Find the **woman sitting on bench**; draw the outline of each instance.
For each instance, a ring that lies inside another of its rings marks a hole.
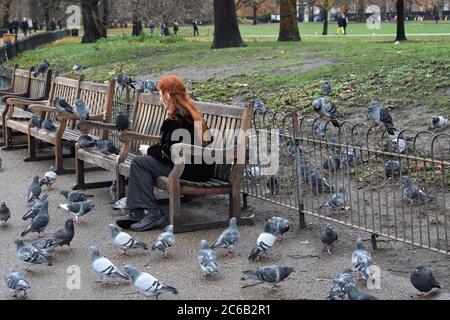
[[[156,198],[153,190],[156,178],[163,176],[169,176],[174,166],[171,157],[171,146],[181,142],[193,145],[203,137],[201,146],[205,147],[211,143],[212,138],[203,117],[191,98],[187,95],[183,80],[175,76],[168,76],[158,81],[158,88],[162,103],[168,108],[168,117],[164,122],[161,129],[161,142],[152,146],[141,145],[139,150],[143,155],[135,157],[131,164],[128,190],[127,205],[131,210],[127,217],[117,219],[117,225],[124,229],[130,229],[134,231],[145,231],[164,226],[168,224],[168,220],[164,213],[158,208]],[[214,165],[206,164],[202,156],[201,161],[194,162],[194,158],[186,165],[181,179],[199,182],[208,180],[213,176]],[[183,129],[190,134],[191,141],[185,141],[181,138],[172,140],[172,134],[179,129]]]

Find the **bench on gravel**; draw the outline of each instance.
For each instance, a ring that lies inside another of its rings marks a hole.
[[[78,141],[79,137],[82,133],[77,129],[77,125],[80,120],[75,115],[65,114],[58,114],[54,105],[54,101],[55,97],[60,97],[72,105],[78,99],[84,101],[90,110],[90,120],[110,123],[112,115],[112,102],[114,91],[115,81],[112,81],[108,84],[99,84],[83,81],[83,77],[76,79],[71,79],[60,77],[55,77],[53,82],[49,100],[44,103],[38,104],[31,104],[28,108],[34,114],[39,115],[44,119],[51,120],[57,127],[57,132],[52,132],[34,127],[30,120],[25,123],[9,119],[9,114],[13,112],[13,107],[21,107],[21,104],[11,104],[8,99],[8,107],[7,124],[8,129],[13,128],[19,131],[27,133],[28,137],[28,156],[25,161],[55,160],[55,166],[58,174],[73,173],[75,169],[65,169],[63,161],[64,157],[74,157],[75,153],[75,145]],[[54,151],[54,156],[36,156],[35,139],[41,140],[55,146]],[[97,130],[90,132],[96,136],[101,136],[102,132]],[[65,155],[63,154],[64,148],[69,148],[71,154]]]
[[[184,163],[176,164],[169,177],[159,177],[156,182],[156,187],[169,192],[170,221],[176,233],[224,227],[228,226],[228,220],[198,223],[194,224],[182,224],[181,217],[181,195],[229,194],[229,217],[236,217],[241,225],[253,223],[250,219],[241,217],[240,187],[241,175],[245,158],[246,145],[248,140],[245,135],[251,124],[252,111],[250,107],[243,108],[236,106],[196,102],[210,129],[217,129],[222,135],[230,134],[230,130],[242,129],[236,137],[237,141],[228,149],[209,150],[200,147],[201,151],[214,152],[215,154],[232,155],[231,161],[216,165],[214,177],[207,182],[193,182],[180,179],[184,169]],[[84,150],[76,146],[76,171],[77,183],[73,190],[106,187],[112,182],[105,182],[85,183],[85,163],[94,164],[116,174],[118,198],[125,196],[125,189],[126,179],[129,175],[131,161],[139,154],[139,145],[144,144],[153,144],[159,142],[160,129],[167,116],[167,109],[161,105],[159,96],[150,94],[138,93],[133,108],[130,131],[124,131],[119,134],[121,146],[119,156],[112,158],[108,158],[94,149]],[[117,130],[114,124],[102,124],[89,121],[82,121],[79,126],[83,130],[91,129],[108,130],[112,134],[117,134]],[[182,144],[173,145],[174,152],[182,152],[184,157],[188,157],[193,146]],[[237,161],[238,156],[242,157],[241,161]]]

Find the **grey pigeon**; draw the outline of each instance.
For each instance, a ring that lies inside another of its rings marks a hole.
[[[48,187],[52,187],[52,186],[56,181],[57,177],[56,168],[53,166],[51,166],[50,171],[46,172],[44,176],[41,180],[40,182],[41,186],[44,185],[45,185]]]
[[[278,237],[280,240],[284,234],[288,232],[290,228],[290,224],[288,219],[274,216],[267,220],[267,222],[271,230],[271,233]]]
[[[201,240],[200,249],[197,257],[201,268],[205,277],[213,274],[217,274],[221,272],[220,271],[217,261],[217,257],[215,251],[211,249],[206,240]]]
[[[337,239],[338,241],[338,236],[336,232],[335,232],[330,224],[327,224],[324,231],[322,232],[321,236],[321,240],[326,246],[328,253],[331,254],[330,248]]]
[[[40,181],[40,177],[39,176],[35,176],[33,179],[33,181],[29,187],[28,189],[27,196],[27,202],[30,203],[34,200],[39,198],[40,195],[42,190],[41,188]]]
[[[322,91],[323,95],[328,96],[331,94],[332,88],[331,84],[328,81],[323,84]]]
[[[389,147],[389,151],[394,153],[398,153],[403,154],[406,149],[406,140],[402,134],[394,129],[393,134],[388,134],[390,140]]]
[[[259,235],[256,242],[256,245],[252,250],[249,256],[249,260],[250,260],[254,261],[255,259],[264,255],[273,248],[277,238],[271,225],[268,221],[265,221],[264,232]]]
[[[92,202],[88,200],[81,202],[76,202],[70,203],[66,205],[60,205],[61,208],[65,210],[70,212],[74,218],[76,223],[78,223],[80,219],[84,219],[84,216],[91,211],[94,206]]]
[[[91,264],[93,269],[97,274],[100,278],[99,282],[106,282],[106,279],[111,278],[119,278],[124,280],[128,280],[130,279],[128,275],[124,273],[119,269],[108,259],[102,256],[96,246],[90,246],[91,258]]]
[[[118,84],[123,87],[127,87],[130,88],[135,89],[135,85],[134,87],[135,82],[130,76],[122,75],[124,74],[119,74],[116,79]]]
[[[323,169],[327,170],[331,173],[333,173],[337,171],[340,168],[341,164],[341,160],[339,156],[335,155],[334,156],[330,156],[327,160],[324,161],[322,165]]]
[[[10,210],[9,209],[4,201],[1,201],[0,204],[0,226],[4,226],[10,218],[11,216]]]
[[[147,298],[155,296],[157,300],[160,294],[167,293],[178,294],[178,290],[173,287],[166,285],[156,278],[148,273],[141,272],[135,268],[129,265],[125,265],[124,268],[125,271],[130,277],[136,290]]]
[[[392,129],[394,126],[393,122],[392,117],[390,114],[379,102],[375,101],[371,101],[369,104],[368,109],[368,117],[375,123],[377,127],[381,127],[387,129],[389,134],[393,134],[393,130]]]
[[[350,285],[356,286],[351,269],[347,268],[339,275],[334,279],[332,284],[330,288],[328,296],[326,298],[330,300],[336,300],[340,299],[341,300],[345,298],[346,294],[344,287]]]
[[[326,123],[316,121],[313,126],[313,133],[316,138],[323,139],[326,137]]]
[[[25,245],[22,240],[15,240],[16,246],[16,251],[17,257],[27,265],[41,264],[45,264],[52,267],[53,264],[50,259],[41,252],[41,251],[30,245]],[[30,270],[28,266],[27,270]]]
[[[354,284],[345,284],[343,288],[344,292],[347,293],[349,300],[380,300],[374,296],[368,294],[360,291]]]
[[[319,211],[328,214],[336,214],[346,209],[345,207],[346,201],[346,195],[347,193],[344,187],[340,187],[338,193],[334,194],[327,202],[320,207],[319,206]]]
[[[334,192],[335,188],[331,185],[329,181],[318,172],[314,170],[306,170],[306,181],[310,186],[312,192],[315,193],[329,193]]]
[[[118,153],[117,149],[113,143],[113,142],[110,141],[106,139],[101,139],[103,140],[98,140],[97,143],[98,150],[107,157],[108,156],[113,154],[117,155]]]
[[[242,271],[243,273],[251,279],[258,280],[271,285],[271,289],[277,287],[277,284],[281,282],[287,278],[293,272],[295,272],[294,268],[275,265],[269,265],[271,266],[260,267],[255,270]]]
[[[127,114],[125,112],[121,111],[120,111],[117,116],[116,119],[116,127],[118,130],[119,131],[124,131],[128,129],[129,125],[129,118]]]
[[[114,210],[121,210],[122,214],[125,214],[125,211],[129,209],[127,205],[127,198],[125,197],[116,202],[113,207]]]
[[[85,68],[82,66],[83,65],[77,64],[73,66],[72,69],[74,72],[77,72],[82,70],[83,69]]]
[[[355,250],[352,254],[351,260],[360,277],[366,281],[372,276],[372,271],[371,269],[372,261],[370,253],[366,250],[363,244],[362,238],[358,236],[357,242],[357,246]]]
[[[336,119],[342,117],[337,108],[328,98],[321,98],[313,100],[313,108],[316,113],[322,118],[331,120],[333,126],[338,127],[340,126],[338,121]]]
[[[110,190],[110,193],[112,197],[112,201],[113,203],[116,202],[117,194],[117,183],[118,182],[114,181],[113,182],[109,190]]]
[[[359,160],[361,157],[361,153],[359,149],[352,148],[348,148],[344,154],[343,153],[343,158],[341,161],[341,166],[344,167],[354,167],[358,164]]]
[[[47,193],[43,194],[39,200],[35,202],[22,218],[22,220],[25,220],[32,219],[43,209],[44,209],[48,211],[49,200],[48,202],[48,194]]]
[[[55,248],[59,246],[59,241],[51,237],[47,238],[44,238],[36,240],[32,242],[32,246],[39,250],[40,251],[45,254],[48,254],[52,252]]]
[[[97,140],[86,134],[84,135],[82,135],[79,137],[78,144],[81,149],[85,150],[96,147],[97,145]]]
[[[157,90],[158,82],[154,80],[137,80],[135,81],[139,88],[145,92],[143,93],[151,93],[155,94],[158,93],[158,88]]]
[[[390,178],[393,177],[399,177],[401,173],[402,169],[402,166],[400,162],[395,160],[390,160],[385,163],[385,171],[386,177]]]
[[[33,75],[35,78],[42,74],[43,74],[48,70],[49,66],[49,62],[46,60],[45,60],[40,64],[38,65],[33,74]]]
[[[152,247],[151,249],[154,250],[158,250],[164,253],[165,258],[169,249],[172,248],[175,242],[174,230],[173,225],[168,225],[167,230],[160,235],[155,243]]]
[[[39,232],[39,235],[44,232],[49,222],[50,219],[47,208],[42,208],[39,212],[32,220],[32,221],[28,227],[21,233],[22,238],[23,237],[29,233]]]
[[[118,227],[113,224],[109,224],[109,228],[111,232],[113,243],[123,251],[123,255],[125,255],[127,250],[132,249],[139,249],[148,250],[148,248],[147,244],[138,241],[133,238],[128,234],[119,230]]]
[[[255,100],[253,105],[254,109],[257,113],[265,113],[269,110],[266,107],[264,102],[260,100]]]
[[[229,227],[221,233],[217,240],[212,244],[211,249],[222,248],[229,250],[229,254],[234,254],[235,246],[239,243],[240,239],[240,233],[237,226],[237,219],[234,217],[230,219],[229,223]]]
[[[432,201],[432,198],[424,191],[415,185],[411,185],[409,176],[403,176],[402,178],[403,194],[404,198],[409,201],[410,204],[421,205],[427,204],[428,203]]]
[[[41,128],[49,132],[55,133],[57,130],[57,128],[54,123],[53,123],[49,120],[44,120],[42,123]]]
[[[64,228],[54,233],[53,238],[58,241],[60,246],[64,246],[65,245],[70,246],[71,243],[74,237],[75,233],[73,220],[72,219],[68,219],[65,223],[65,224]]]
[[[445,129],[448,125],[448,119],[442,116],[434,116],[432,119],[432,125],[434,129],[440,129],[438,130]]]
[[[89,198],[93,198],[95,196],[77,192],[65,191],[61,191],[60,194],[64,196],[70,203],[87,201]]]
[[[411,273],[410,278],[411,284],[418,290],[422,293],[428,293],[435,288],[441,289],[441,287],[435,278],[431,271],[430,271],[425,267],[419,264]]]
[[[55,97],[54,102],[55,107],[57,112],[60,113],[65,113],[74,114],[74,110],[72,106],[63,99],[59,97]]]
[[[27,290],[31,289],[30,285],[25,278],[24,274],[21,273],[14,269],[9,269],[7,274],[5,275],[4,279],[6,283],[8,289],[13,292],[13,297],[17,297],[19,292],[23,292],[23,297],[26,298],[27,294]]]
[[[85,120],[89,120],[90,115],[90,111],[89,108],[83,100],[77,99],[75,102],[75,115],[80,119]]]
[[[40,116],[36,115],[32,115],[34,116],[31,116],[31,122],[33,126],[34,127],[40,129],[42,128],[42,124],[44,120],[44,118],[43,120]]]

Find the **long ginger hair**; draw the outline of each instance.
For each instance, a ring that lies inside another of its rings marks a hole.
[[[196,125],[200,139],[202,139],[202,143],[203,147],[207,146],[210,141],[208,128],[202,115],[192,99],[187,94],[183,80],[177,76],[171,75],[165,77],[158,81],[157,89],[162,92],[162,100],[166,105],[168,109],[168,118],[172,120],[176,120],[176,112],[178,108],[183,114],[188,113],[195,123],[202,123],[201,129]]]

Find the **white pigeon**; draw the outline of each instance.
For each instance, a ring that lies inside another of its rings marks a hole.
[[[445,129],[448,125],[448,119],[442,116],[434,116],[432,119],[432,125],[434,129],[438,129],[440,130]]]
[[[267,254],[268,251],[271,250],[275,243],[277,238],[273,233],[273,229],[270,224],[266,221],[265,223],[264,232],[259,235],[256,246],[254,247],[249,256],[249,260],[254,260],[258,257],[260,257],[263,255]]]
[[[109,228],[110,228],[113,240],[113,243],[118,247],[123,250],[122,255],[126,255],[126,250],[131,249],[140,249],[147,250],[148,248],[147,244],[138,241],[134,239],[128,234],[119,230],[118,227],[113,224],[109,224]]]
[[[100,280],[97,282],[103,282],[105,283],[104,279],[111,278],[120,278],[125,280],[129,280],[128,275],[119,270],[110,260],[100,255],[100,254],[96,246],[90,246],[91,258],[91,263],[94,270],[100,277]]]
[[[162,252],[164,252],[164,257],[168,256],[167,255],[168,250],[174,245],[175,241],[175,237],[173,231],[173,225],[169,225],[166,232],[162,233],[158,238],[156,242],[152,247],[152,250],[158,250]]]
[[[57,177],[56,168],[53,167],[53,165],[50,169],[50,171],[46,172],[44,176],[40,182],[41,186],[44,185],[46,185],[49,189],[56,181]]]

